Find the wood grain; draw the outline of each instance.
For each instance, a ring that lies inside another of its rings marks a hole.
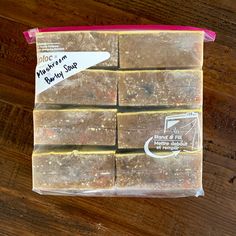
[[[163,0],[157,1],[149,0],[141,1],[137,0],[127,1],[122,0],[76,1],[50,1],[0,0],[0,235],[176,235],[235,235],[236,229],[236,46],[236,4],[234,0],[205,0],[193,1],[177,0],[169,1]],[[31,191],[31,156],[33,144],[33,135],[32,112],[34,101],[34,69],[36,64],[35,45],[26,45],[21,32],[33,27],[73,25],[115,24],[155,24],[174,24],[193,25],[199,27],[207,27],[218,32],[216,43],[205,43],[204,68],[204,182],[205,196],[201,198],[168,199],[128,198],[92,198],[41,196]]]
[[[218,32],[217,40],[223,44],[229,45],[235,47],[235,35],[236,27],[235,2],[232,0],[225,1],[213,0],[200,0],[196,1],[176,0],[169,1],[163,0],[156,1],[150,0],[141,1],[137,0],[130,1],[122,0],[98,0],[98,2],[103,3],[109,6],[115,7],[128,12],[139,15],[151,20],[160,24],[192,25],[200,27],[207,27]]]

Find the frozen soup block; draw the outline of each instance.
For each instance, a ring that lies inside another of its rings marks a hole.
[[[137,194],[141,191],[141,194],[148,193],[150,194],[171,197],[178,196],[201,195],[203,194],[202,185],[202,152],[191,152],[193,153],[180,152],[177,157],[171,156],[164,158],[156,158],[150,157],[143,153],[116,154],[116,187],[121,190],[120,193],[126,194],[130,193]],[[160,155],[168,155],[168,153],[157,153]]]
[[[118,35],[114,32],[100,31],[65,31],[63,32],[42,32],[36,34],[36,44],[38,56],[38,60],[40,63],[40,53],[47,52],[69,52],[90,51],[106,51],[110,53],[110,58],[103,62],[98,64],[96,67],[118,67]]]
[[[115,157],[113,152],[87,152],[74,151],[70,152],[55,152],[33,153],[32,159],[33,165],[33,189],[36,191],[49,191],[56,192],[74,190],[80,191],[92,189],[94,190],[98,189],[111,188],[114,184],[114,175]]]
[[[122,106],[179,106],[183,105],[194,106],[200,106],[202,103],[202,70],[148,70],[144,71],[140,70],[141,71],[128,71],[120,73],[118,90],[119,92],[119,105]]]
[[[119,73],[115,71],[97,70],[86,70],[78,73],[44,91],[36,96],[36,103],[53,104],[65,104],[88,105],[116,105],[117,101],[117,82]]]
[[[175,110],[153,111],[136,112],[122,113],[118,113],[117,117],[118,129],[118,148],[123,149],[143,149],[145,143],[148,141],[149,148],[160,148],[157,150],[177,150],[181,149],[185,150],[195,150],[201,147],[202,132],[201,127],[202,127],[201,120],[201,109],[196,110]]]
[[[112,110],[90,109],[91,110],[83,109],[67,109],[63,110],[34,110],[34,144],[57,145],[88,145],[107,146],[111,146],[115,145],[116,131],[116,109]]]
[[[140,31],[138,32],[125,32],[120,34],[119,39],[119,48],[120,68],[173,68],[202,67],[203,61],[203,41],[204,33],[200,31]]]

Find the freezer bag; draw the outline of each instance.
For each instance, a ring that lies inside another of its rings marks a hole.
[[[35,75],[34,142],[34,150],[32,155],[33,175],[33,191],[42,194],[94,196],[170,197],[200,196],[204,194],[202,183],[202,162],[203,158],[202,139],[203,65],[203,43],[215,40],[216,34],[210,30],[187,26],[153,25],[115,25],[111,26],[87,26],[55,27],[29,30],[23,33],[28,43],[36,43],[37,63]]]

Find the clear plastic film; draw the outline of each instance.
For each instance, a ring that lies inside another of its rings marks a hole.
[[[64,27],[40,29],[35,29],[24,32],[27,42],[32,43],[36,42],[37,56],[37,65],[35,73],[36,84],[34,118],[34,149],[32,157],[33,167],[33,190],[41,194],[96,196],[123,196],[168,197],[198,196],[203,195],[202,180],[202,127],[203,45],[204,41],[214,41],[215,33],[209,30],[185,26],[147,26],[112,26]]]

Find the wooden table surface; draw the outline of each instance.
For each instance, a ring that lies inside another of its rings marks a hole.
[[[236,235],[236,0],[199,0],[191,1],[183,0],[161,1],[149,0],[100,0],[96,1],[90,0],[75,1],[57,0],[53,1],[47,0],[0,0],[0,176],[0,235],[176,235]],[[189,25],[210,28],[218,33],[216,43],[205,43],[204,68],[204,165],[203,182],[206,196],[198,198],[193,197],[177,199],[119,198],[101,198],[42,196],[32,192],[31,159],[33,140],[32,112],[34,104],[34,71],[36,63],[35,45],[27,45],[21,33],[30,28],[39,27],[76,25],[95,25],[109,24],[166,24]]]

